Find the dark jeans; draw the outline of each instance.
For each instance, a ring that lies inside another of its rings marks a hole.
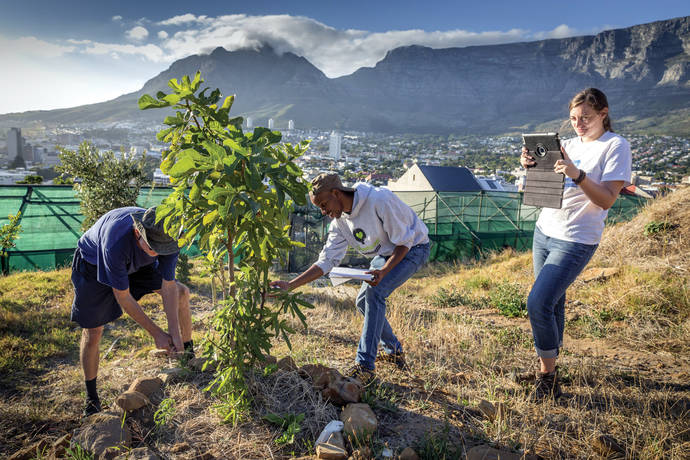
[[[375,287],[363,282],[356,300],[357,310],[364,315],[364,323],[358,347],[356,362],[365,367],[373,370],[379,341],[385,353],[390,353],[402,351],[402,347],[385,316],[386,310],[386,299],[393,291],[407,280],[425,264],[429,256],[430,243],[413,246],[406,255]],[[388,259],[377,255],[371,262],[370,269],[380,269]]]
[[[559,349],[562,345],[565,319],[565,296],[566,290],[578,276],[590,260],[598,246],[566,241],[546,236],[535,227],[533,246],[533,262],[535,277],[535,282],[527,299],[527,307],[535,344],[537,355],[544,358],[554,358],[558,356]]]

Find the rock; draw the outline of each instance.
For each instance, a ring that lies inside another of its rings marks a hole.
[[[72,445],[78,444],[84,449],[92,453],[98,458],[105,455],[109,458],[113,458],[123,451],[119,450],[113,455],[111,450],[106,452],[109,448],[124,449],[128,448],[131,443],[131,434],[126,424],[122,424],[121,416],[112,413],[102,412],[93,415],[88,418],[86,425],[77,430],[71,441]]]
[[[581,273],[580,278],[585,283],[593,281],[599,281],[604,280],[612,276],[617,274],[620,270],[619,268],[613,267],[611,268],[591,268],[587,269]]]
[[[123,453],[115,458],[114,460],[160,460],[159,456],[147,447],[140,447],[127,452]]]
[[[322,376],[328,376],[328,382],[326,386],[322,391],[322,396],[326,399],[337,405],[344,405],[350,403],[356,403],[360,401],[362,391],[363,391],[361,383],[354,379],[342,376],[337,370],[332,369],[327,373]]]
[[[332,368],[317,364],[318,365],[306,365],[299,369],[299,374],[304,377],[312,379],[312,385],[316,390],[320,390],[324,398],[337,405],[344,405],[353,402],[359,402],[361,397],[362,389],[361,383],[354,379],[348,377],[344,377],[340,372]]]
[[[41,458],[47,453],[48,447],[48,440],[42,439],[27,447],[19,450],[9,457],[9,460],[31,460],[35,458]]]
[[[416,451],[409,447],[407,447],[400,453],[399,458],[399,460],[420,460],[420,458],[416,452]]]
[[[169,353],[167,350],[163,349],[154,349],[149,351],[149,356],[153,358],[165,358],[169,357]]]
[[[129,387],[128,391],[135,391],[140,393],[147,397],[149,397],[163,388],[163,381],[158,377],[140,377],[135,380]]]
[[[269,355],[265,355],[263,359],[263,363],[264,365],[277,364],[277,358],[273,356]]]
[[[174,383],[183,379],[189,373],[185,369],[179,368],[167,368],[169,369],[164,369],[158,374],[158,378],[160,378],[166,385]]]
[[[364,403],[350,403],[342,410],[341,419],[344,423],[344,432],[354,437],[359,440],[367,439],[377,430],[377,420],[375,415],[369,406]]]
[[[338,432],[332,432],[326,442],[328,444],[345,449],[345,445],[344,440],[342,433],[343,432],[338,431]]]
[[[467,460],[519,460],[523,459],[523,455],[518,453],[495,449],[486,445],[479,446],[476,446],[467,451]]]
[[[277,364],[278,369],[285,370],[283,371],[290,372],[297,371],[298,369],[292,357],[288,356],[286,356],[278,361]]]
[[[611,436],[602,434],[596,437],[592,442],[592,446],[596,452],[605,457],[613,456],[615,454],[625,454],[625,449],[620,445],[616,439]]]
[[[149,399],[143,394],[138,391],[130,390],[126,392],[119,395],[116,401],[117,405],[125,411],[131,411],[142,408],[150,403]]]
[[[321,382],[322,375],[330,370],[328,367],[320,364],[308,364],[299,368],[298,372],[303,378],[307,378],[311,379],[314,385],[317,386],[317,382]],[[320,388],[321,390],[325,385]]]
[[[335,460],[346,460],[348,457],[347,451],[342,447],[335,446],[328,443],[322,443],[316,446],[316,458],[320,459]]]
[[[505,405],[500,402],[495,405],[490,402],[485,400],[481,400],[478,406],[478,408],[489,420],[493,422],[496,418],[501,419],[504,417],[506,410]]]

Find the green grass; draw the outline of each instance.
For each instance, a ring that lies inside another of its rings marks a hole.
[[[70,321],[70,312],[72,295],[68,269],[55,272],[26,272],[0,278],[0,348],[3,352],[0,356],[0,385],[12,387],[25,380],[26,376],[44,371],[55,359],[73,357],[78,351],[80,331],[76,324]]]

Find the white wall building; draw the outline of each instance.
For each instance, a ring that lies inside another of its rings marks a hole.
[[[271,118],[269,118],[268,123],[268,129],[271,130],[274,128],[274,120]]]
[[[342,134],[333,130],[330,136],[329,153],[332,158],[336,161],[340,159],[341,152]]]
[[[293,120],[289,120],[288,123],[288,130],[294,130],[294,122]]]
[[[248,129],[254,128],[253,127],[253,121],[252,117],[247,117],[246,120],[246,124]]]

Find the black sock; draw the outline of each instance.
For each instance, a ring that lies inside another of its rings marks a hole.
[[[90,400],[95,401],[99,401],[99,398],[97,392],[97,383],[96,385],[97,378],[95,378],[91,380],[85,380],[85,383],[87,395],[87,399]]]
[[[186,342],[184,342],[184,351],[188,354],[194,355],[194,351],[193,342],[194,341],[190,340]]]

